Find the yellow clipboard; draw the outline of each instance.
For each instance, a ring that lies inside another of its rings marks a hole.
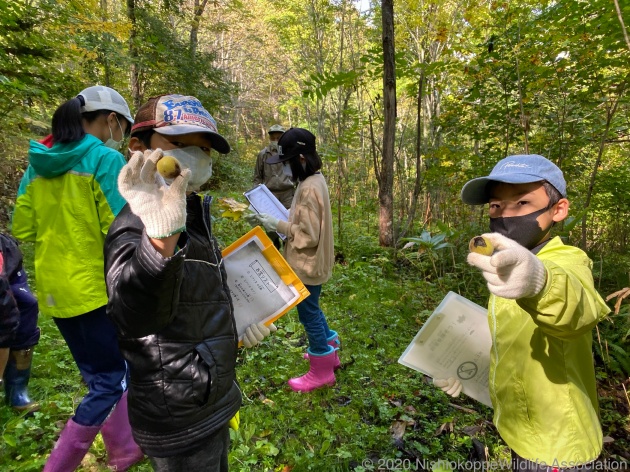
[[[271,324],[308,296],[310,293],[274,245],[262,228],[257,226],[222,251],[223,261],[228,277],[228,285],[232,298],[240,345],[246,328],[253,323]]]

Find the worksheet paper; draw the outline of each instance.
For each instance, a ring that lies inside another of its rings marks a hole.
[[[272,322],[286,312],[303,298],[294,284],[285,284],[277,271],[262,253],[264,246],[256,235],[252,237],[224,256],[223,260],[228,278],[228,284],[234,307],[234,313],[239,341],[243,338],[246,328],[252,324],[263,322]]]
[[[463,393],[492,408],[488,387],[489,374],[491,339],[487,318],[487,310],[463,297],[450,291],[422,327],[399,359],[399,363],[437,379],[458,378],[463,385]]]
[[[259,185],[244,193],[244,195],[249,202],[252,209],[258,213],[267,213],[283,221],[288,221],[289,213],[287,209],[282,204],[264,184],[259,184]],[[277,233],[283,240],[287,237],[283,234]]]

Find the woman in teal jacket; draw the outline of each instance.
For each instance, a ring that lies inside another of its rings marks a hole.
[[[117,188],[117,177],[126,160],[117,150],[133,122],[129,108],[122,96],[109,87],[95,86],[84,90],[76,97],[61,105],[53,115],[52,124],[53,144],[51,148],[33,141],[30,145],[29,164],[20,184],[13,219],[13,233],[19,240],[35,242],[35,268],[36,284],[41,314],[51,316],[65,340],[89,390],[66,425],[45,466],[44,471],[73,471],[80,463],[97,433],[101,431],[111,465],[122,471],[142,458],[142,453],[133,440],[128,420],[126,399],[127,367],[118,347],[115,328],[106,315],[107,296],[104,275],[103,245],[109,226],[125,203]]]

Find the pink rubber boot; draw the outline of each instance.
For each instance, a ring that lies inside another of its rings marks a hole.
[[[117,471],[125,471],[132,465],[140,461],[144,458],[144,454],[134,440],[132,435],[131,428],[128,417],[127,400],[127,392],[126,390],[110,415],[104,423],[101,429],[101,433],[108,457],[108,466]]]
[[[288,383],[291,389],[300,392],[308,392],[324,386],[332,386],[335,382],[334,367],[336,360],[336,351],[331,346],[329,352],[323,355],[317,355],[307,350],[309,355],[310,369],[306,374],[300,377],[290,379]]]
[[[80,464],[91,445],[101,426],[83,426],[78,424],[71,418],[66,424],[51,453],[44,467],[43,472],[73,472]]]
[[[335,361],[334,370],[341,368],[341,365],[338,353],[340,349],[340,342],[339,337],[337,332],[331,330],[331,336],[327,340],[328,345],[335,349],[335,356],[336,360]],[[304,352],[303,358],[309,360],[309,354]]]

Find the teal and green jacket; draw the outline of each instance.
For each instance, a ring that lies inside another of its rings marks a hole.
[[[557,236],[547,243],[537,254],[547,270],[547,281],[542,291],[535,297],[516,300],[509,300],[491,295],[488,308],[488,316],[492,338],[491,363],[489,383],[494,412],[494,422],[501,436],[509,447],[520,456],[531,461],[563,468],[587,463],[597,458],[602,449],[602,432],[598,416],[598,406],[592,347],[592,329],[610,310],[595,289],[592,274],[592,262],[581,249],[563,244]]]
[[[35,242],[35,278],[40,310],[44,314],[61,318],[67,318],[84,314],[107,304],[103,249],[105,237],[112,222],[125,203],[117,188],[117,178],[126,161],[120,153],[105,146],[102,141],[88,133],[81,141],[69,143],[57,143],[51,149],[34,141],[30,142],[29,165],[21,181],[12,220],[12,233],[18,240]]]

